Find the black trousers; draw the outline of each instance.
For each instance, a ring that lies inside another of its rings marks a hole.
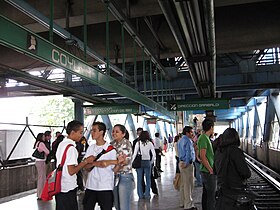
[[[96,203],[98,203],[101,209],[102,210],[112,210],[113,204],[113,192],[112,190],[108,190],[100,191],[90,190],[86,189],[84,198],[83,200],[84,210],[94,210]]]
[[[83,177],[81,170],[77,173],[77,181],[78,189],[83,191],[84,190]]]
[[[180,173],[179,164],[179,157],[175,156],[176,162],[176,173]]]
[[[161,169],[161,160],[160,149],[155,149],[156,157],[156,166],[160,171]]]
[[[158,190],[156,182],[152,175],[152,171],[151,173],[151,188],[153,193],[158,195]],[[143,194],[145,191],[145,187],[146,187],[144,179],[144,173],[142,179],[142,184]],[[151,167],[151,170],[153,170],[153,167]]]
[[[78,206],[76,194],[76,189],[75,189],[65,193],[61,192],[56,195],[55,196],[56,206],[56,210],[78,210]]]

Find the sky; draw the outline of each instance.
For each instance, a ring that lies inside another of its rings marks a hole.
[[[34,102],[38,101],[33,97],[21,97],[17,98],[8,98],[0,99],[0,122],[12,122],[16,123],[25,122],[25,117],[29,115],[30,109],[34,103]]]
[[[2,124],[1,123],[16,123],[25,124],[26,122],[26,117],[28,117],[28,120],[29,124],[37,124],[38,120],[38,116],[34,115],[35,111],[42,107],[50,98],[51,97],[63,97],[61,96],[44,96],[40,97],[36,96],[38,97],[23,97],[5,98],[1,98],[0,101],[0,127],[2,129],[7,126]]]

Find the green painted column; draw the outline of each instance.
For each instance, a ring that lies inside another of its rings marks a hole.
[[[83,123],[84,123],[84,116],[83,107],[83,103],[82,101],[77,99],[73,99],[72,101],[74,102],[74,114],[75,120],[77,120]]]
[[[138,86],[137,75],[137,68],[136,53],[136,45],[135,34],[133,37],[133,43],[134,57],[134,78],[135,86],[135,90],[138,90]]]
[[[150,57],[150,67],[149,65],[150,73],[150,84],[151,98],[153,101],[153,76],[152,65],[152,61]]]
[[[107,75],[110,75],[110,62],[109,49],[110,51],[109,44],[109,2],[106,2],[105,7],[106,5],[105,11],[106,9],[106,71]]]
[[[125,47],[124,32],[124,24],[125,23],[121,22],[121,29],[122,45],[122,71],[123,75],[122,80],[125,85],[126,81],[126,78],[125,73],[126,75],[125,68]]]
[[[145,49],[146,48],[142,47],[142,59],[143,73],[143,79],[144,91],[144,95],[146,95],[146,77],[145,62]]]
[[[161,86],[161,95],[162,93],[161,100],[163,106],[163,100],[164,102],[163,95],[163,76],[162,72],[160,72]]]
[[[156,65],[156,89],[157,97],[156,95],[157,100],[156,98],[157,102],[159,102],[159,98],[158,93],[159,95],[158,88],[159,87],[158,80],[158,70]]]
[[[54,0],[50,0],[50,21],[49,36],[49,41],[53,43],[53,23],[54,13],[53,15],[54,7]]]
[[[84,29],[83,31],[84,35],[83,33],[84,37],[84,60],[87,61],[87,0],[84,0],[84,18],[83,16],[84,20],[83,18],[84,22],[83,29]]]

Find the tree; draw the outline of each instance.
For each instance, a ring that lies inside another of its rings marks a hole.
[[[66,98],[62,97],[49,97],[45,104],[44,103],[39,112],[39,124],[45,125],[56,126],[62,126],[65,120],[66,123],[74,119],[74,104],[71,99]]]

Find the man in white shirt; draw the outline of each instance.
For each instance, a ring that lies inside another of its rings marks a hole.
[[[156,167],[158,168],[159,172],[163,172],[163,170],[161,170],[161,154],[162,150],[161,145],[161,141],[159,137],[159,133],[155,133],[154,145],[156,156]]]
[[[78,210],[78,207],[76,194],[77,182],[77,178],[76,174],[84,167],[89,163],[93,162],[94,158],[93,156],[89,156],[79,164],[77,163],[78,153],[75,147],[77,145],[74,143],[79,141],[83,135],[83,124],[80,122],[75,120],[68,123],[66,130],[66,132],[68,135],[59,145],[56,153],[57,163],[57,167],[61,163],[63,154],[66,148],[69,143],[71,145],[66,154],[66,159],[62,170],[61,187],[61,192],[55,195],[56,205],[56,210]]]
[[[87,180],[84,201],[83,199],[84,210],[91,210],[95,208],[96,203],[98,203],[102,210],[111,210],[113,206],[113,199],[114,177],[114,164],[118,164],[116,150],[114,149],[109,151],[108,150],[108,146],[113,147],[109,143],[104,140],[104,138],[106,131],[106,125],[101,122],[94,122],[92,126],[91,132],[92,138],[96,140],[96,144],[92,144],[87,150],[85,157],[92,156],[97,157],[103,150],[103,152],[107,150],[108,152],[104,153],[98,160],[90,164],[85,167],[89,172]]]

